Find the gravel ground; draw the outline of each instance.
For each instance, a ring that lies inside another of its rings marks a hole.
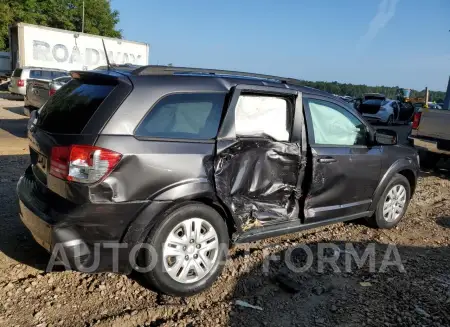
[[[229,326],[450,326],[450,201],[450,173],[444,164],[439,171],[422,175],[417,186],[417,191],[405,217],[397,228],[390,230],[374,230],[360,223],[338,224],[307,232],[293,234],[235,247],[230,252],[230,258],[221,277],[210,290],[190,298],[182,299],[159,295],[143,287],[138,275],[126,276],[111,274],[90,275],[71,271],[44,272],[49,255],[37,245],[19,220],[15,188],[19,177],[28,164],[27,145],[25,134],[26,118],[20,114],[22,102],[0,99],[0,282],[0,326]],[[349,243],[360,253],[371,243],[375,248],[375,272],[371,272],[368,264],[345,271],[346,258],[350,252]],[[327,249],[326,256],[338,255],[337,266],[342,272],[333,271],[328,263],[320,273],[316,252],[322,242],[335,244],[336,249]],[[291,258],[291,262],[299,266],[307,259],[300,245],[308,245],[313,254],[312,268],[304,272],[289,270],[284,258]],[[386,255],[393,261],[397,249],[404,271],[397,266],[387,266],[383,273],[382,259]],[[259,307],[263,310],[236,305],[236,299]]]

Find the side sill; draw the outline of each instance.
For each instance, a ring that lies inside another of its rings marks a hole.
[[[368,217],[372,215],[374,211],[366,211],[351,215],[328,219],[310,223],[304,224],[299,220],[287,222],[275,225],[268,226],[252,230],[245,232],[236,236],[233,243],[246,243],[292,233],[332,224],[346,221],[358,219],[364,217]]]

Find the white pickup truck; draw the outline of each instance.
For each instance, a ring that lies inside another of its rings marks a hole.
[[[419,151],[421,168],[430,169],[435,167],[438,161],[442,158],[450,158],[450,110],[434,109],[427,109],[423,108],[415,113],[411,133],[409,138],[414,145]]]

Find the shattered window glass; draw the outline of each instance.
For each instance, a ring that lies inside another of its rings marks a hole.
[[[287,124],[288,112],[288,108],[286,99],[269,96],[264,96],[244,95],[239,97],[235,114],[235,120],[236,134],[239,136],[251,136],[266,135],[271,137],[278,141],[289,141],[289,133]]]
[[[367,130],[364,124],[357,118],[345,109],[331,103],[325,101],[315,100],[308,100],[312,120],[315,144],[330,145],[346,145],[350,146],[355,145],[366,145]]]

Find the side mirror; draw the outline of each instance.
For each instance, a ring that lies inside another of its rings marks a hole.
[[[375,140],[377,144],[386,145],[396,145],[398,141],[398,137],[397,132],[387,129],[377,129],[375,133]]]

